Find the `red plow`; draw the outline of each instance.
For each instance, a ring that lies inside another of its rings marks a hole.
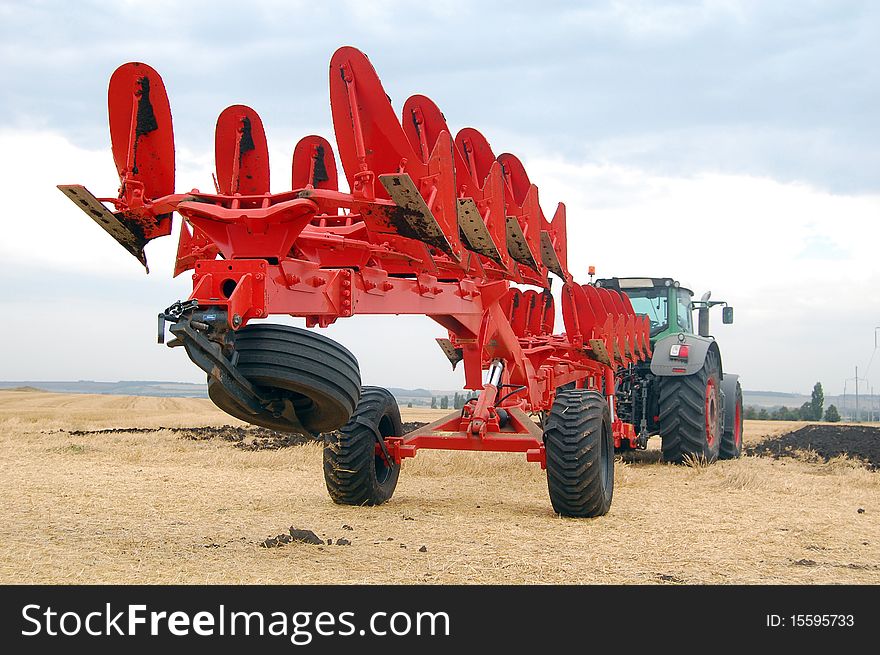
[[[520,452],[546,469],[554,511],[567,516],[595,516],[607,513],[612,497],[614,448],[638,440],[633,427],[615,416],[615,380],[627,367],[650,358],[648,318],[635,314],[625,293],[576,282],[568,269],[565,205],[559,204],[549,222],[522,162],[512,154],[495,155],[483,134],[468,127],[453,135],[440,109],[427,97],[415,94],[405,101],[399,119],[368,58],[352,47],[337,50],[330,62],[330,101],[338,154],[348,191],[342,191],[332,145],[320,136],[305,136],[293,150],[289,192],[271,193],[268,149],[263,125],[255,110],[238,104],[222,111],[216,124],[214,192],[174,192],[174,140],[168,98],[161,77],[146,64],[128,63],[115,70],[109,86],[109,116],[113,155],[121,182],[118,197],[98,199],[80,185],[58,187],[146,267],[145,243],[171,233],[173,212],[183,217],[174,275],[192,270],[193,294],[160,314],[159,341],[169,327],[173,339],[208,376],[209,395],[224,411],[252,423],[290,432],[327,433],[323,470],[332,499],[346,504],[377,504],[391,498],[402,460],[424,449]],[[404,435],[397,407],[387,390],[361,386],[357,360],[346,348],[313,330],[266,323],[260,319],[283,314],[304,318],[309,329],[359,314],[426,314],[449,332],[437,341],[453,366],[463,365],[466,388],[480,393],[459,412]],[[549,274],[560,278],[563,330],[555,331],[556,310]]]

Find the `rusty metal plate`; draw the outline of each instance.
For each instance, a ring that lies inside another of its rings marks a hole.
[[[565,276],[563,268],[556,252],[553,247],[550,235],[547,231],[542,230],[540,235],[541,239],[541,257],[544,264],[549,270],[564,280]]]
[[[609,366],[613,365],[610,358],[604,341],[597,339],[590,339],[589,342],[591,348],[594,355],[597,360]]]
[[[121,214],[114,214],[109,210],[90,192],[83,185],[58,185],[57,187],[63,193],[140,262],[149,271],[144,250],[147,241],[137,224],[128,224]]]
[[[457,261],[459,261],[447,237],[416,187],[412,179],[406,174],[388,174],[379,176],[379,180],[387,191],[390,197],[398,206],[400,210],[389,216],[389,220],[401,236],[420,241],[445,253]]]
[[[527,243],[526,238],[516,217],[507,215],[506,220],[508,250],[512,258],[518,262],[531,268],[537,270],[537,265]]]
[[[453,369],[454,370],[459,362],[463,359],[463,350],[460,348],[456,348],[448,338],[436,338],[437,342],[452,365]]]
[[[460,198],[457,202],[457,211],[459,228],[464,237],[465,244],[469,249],[490,259],[504,266],[501,255],[486,225],[481,216],[473,199],[469,198]]]

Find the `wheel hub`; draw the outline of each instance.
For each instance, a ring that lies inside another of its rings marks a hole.
[[[717,439],[718,413],[718,402],[715,383],[713,379],[709,379],[706,386],[706,394],[705,401],[706,439],[709,446],[713,445]]]
[[[742,416],[741,407],[739,403],[737,403],[735,411],[734,432],[734,442],[736,447],[739,448],[742,440]]]

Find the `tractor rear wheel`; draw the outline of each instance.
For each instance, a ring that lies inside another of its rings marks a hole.
[[[245,378],[262,390],[278,393],[292,401],[302,426],[314,434],[335,430],[347,422],[360,398],[360,375],[357,361],[353,354],[337,342],[308,330],[284,325],[256,323],[246,326],[234,334],[234,348],[237,358],[236,366]],[[292,431],[291,425],[284,420],[269,413],[254,416],[239,406],[219,383],[209,376],[208,381],[208,395],[216,405],[231,415],[254,424],[281,431]]]
[[[352,505],[379,505],[390,499],[396,487],[400,471],[400,465],[387,461],[377,450],[378,438],[404,435],[398,404],[392,394],[385,389],[366,386],[361,391],[360,401],[352,417],[337,433],[325,435],[325,445],[323,453],[323,466],[325,482],[331,499],[337,504]]]
[[[605,397],[597,391],[578,389],[566,389],[557,392],[555,400],[545,422],[544,438],[548,487],[552,506],[556,513],[569,517],[597,517],[608,513],[612,501],[614,476],[614,448],[609,407]]]
[[[740,457],[742,453],[743,441],[743,396],[741,386],[737,380],[736,386],[734,402],[735,402],[732,425],[725,424],[720,444],[719,459],[734,459]],[[726,399],[726,403],[731,401]]]
[[[721,374],[719,356],[711,349],[707,354],[703,367],[698,372],[686,376],[661,378],[659,400],[659,427],[661,435],[663,459],[668,462],[681,463],[691,460],[714,462],[718,457],[722,434]]]

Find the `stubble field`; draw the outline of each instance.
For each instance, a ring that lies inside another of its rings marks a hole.
[[[708,466],[675,466],[659,463],[659,440],[652,439],[651,450],[618,458],[613,507],[607,516],[592,520],[561,519],[551,512],[543,471],[520,455],[424,452],[405,462],[397,490],[390,503],[376,508],[335,506],[324,491],[319,444],[255,449],[251,432],[191,430],[211,426],[243,426],[206,400],[57,394],[0,391],[0,567],[1,583],[708,583],[880,583],[880,474],[864,462],[844,456],[831,457],[785,443],[786,435],[805,424],[746,421],[745,443],[756,455]],[[333,545],[288,544],[264,549],[261,542],[292,527],[312,530]],[[442,410],[402,410],[404,421],[429,421],[442,415]],[[335,545],[343,537],[350,545]]]

